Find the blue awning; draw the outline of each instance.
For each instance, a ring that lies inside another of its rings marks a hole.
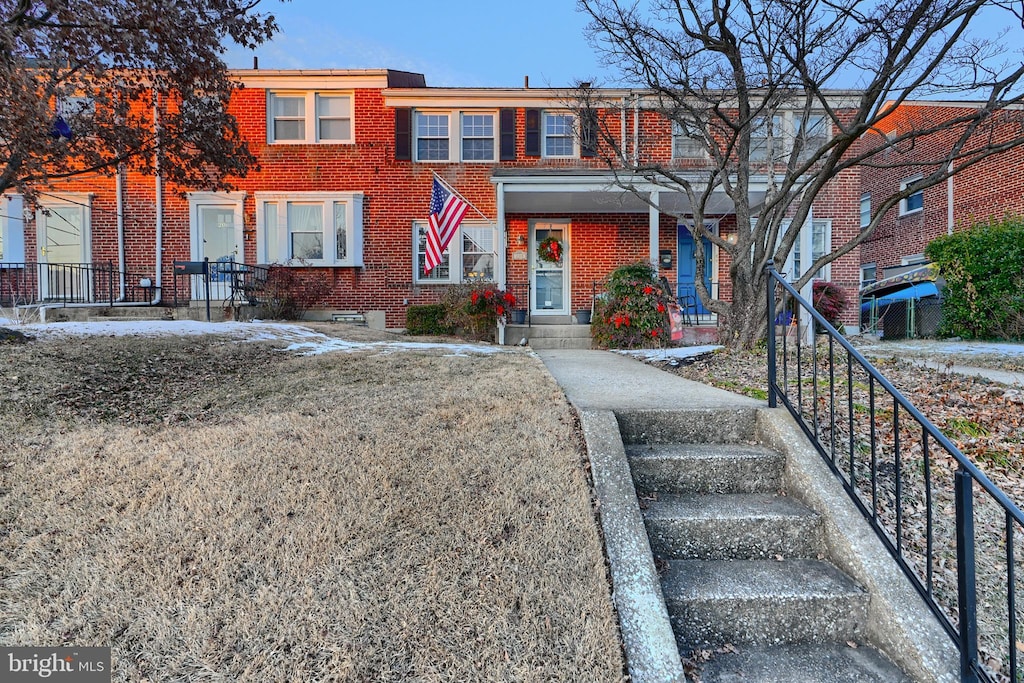
[[[869,311],[873,302],[879,307],[888,305],[897,301],[902,301],[914,299],[919,299],[931,296],[939,296],[938,288],[934,282],[922,282],[907,287],[884,295],[873,300],[869,299],[861,304],[861,311]]]

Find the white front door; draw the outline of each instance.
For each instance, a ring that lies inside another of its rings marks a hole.
[[[530,265],[531,315],[568,315],[570,306],[569,295],[569,221],[559,222],[535,222],[531,224],[530,245]],[[546,246],[552,246],[559,258],[555,260],[551,249],[545,249],[545,259],[539,252]]]
[[[86,200],[44,205],[37,213],[37,229],[38,261],[40,265],[40,294],[42,299],[58,299],[68,301],[92,301],[92,274],[89,265],[89,206]]]
[[[239,207],[234,204],[203,204],[194,207],[195,231],[195,245],[194,256],[196,260],[210,259],[210,287],[209,298],[213,300],[230,298],[231,294],[231,284],[234,273],[228,272],[230,263],[239,264],[244,262],[243,233]],[[205,299],[207,294],[202,284],[193,288],[193,298]]]

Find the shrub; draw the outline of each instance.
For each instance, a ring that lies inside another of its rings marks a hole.
[[[837,331],[842,329],[841,315],[848,305],[848,298],[844,289],[830,282],[816,280],[813,284],[812,298],[815,310],[823,316]]]
[[[938,265],[940,273],[946,282],[943,303],[943,322],[939,333],[967,338],[996,338],[1017,339],[1024,338],[1024,218],[1009,216],[1003,219],[977,224],[968,230],[941,237],[931,242],[926,249],[925,255]]]
[[[609,275],[605,292],[595,303],[591,328],[592,338],[597,346],[611,348],[645,348],[667,346],[670,340],[668,306],[671,300],[658,280],[655,270],[645,262],[621,266]]]
[[[415,305],[408,307],[406,315],[406,330],[409,335],[444,335],[449,334],[453,331],[446,323],[446,307],[441,304],[430,304],[428,305]]]
[[[331,283],[318,271],[304,271],[286,266],[272,265],[258,297],[261,302],[261,316],[273,320],[291,320],[300,319],[305,312],[315,304],[322,302],[331,289]]]
[[[445,308],[445,324],[457,334],[480,340],[494,341],[498,319],[504,319],[517,302],[515,296],[510,292],[505,292],[492,285],[480,285],[462,284],[449,287],[442,298],[442,304]]]

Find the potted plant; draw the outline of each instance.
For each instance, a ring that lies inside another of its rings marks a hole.
[[[585,325],[589,325],[591,322],[591,315],[592,311],[589,307],[584,309],[580,309],[576,311],[576,317],[578,324]]]

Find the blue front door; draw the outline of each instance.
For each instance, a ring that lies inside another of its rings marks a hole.
[[[678,229],[677,286],[677,297],[691,297],[687,300],[695,305],[695,309],[690,310],[701,316],[708,313],[696,291],[696,263],[694,238],[687,227],[680,225]],[[711,284],[712,244],[706,240],[704,244],[705,258],[705,267],[704,282],[710,292]]]

